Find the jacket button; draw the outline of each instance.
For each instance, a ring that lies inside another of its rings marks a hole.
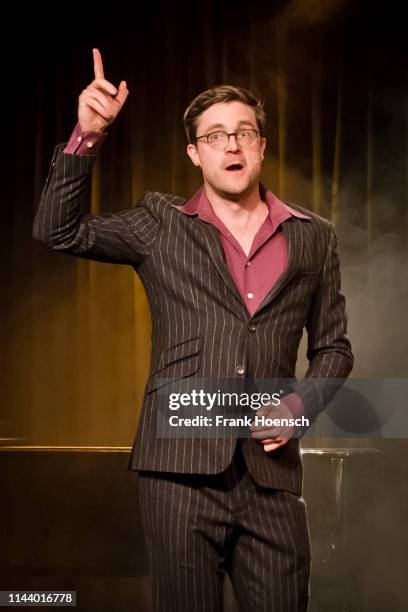
[[[236,374],[237,374],[241,376],[245,374],[246,370],[244,366],[242,365],[238,365],[235,370]]]
[[[248,328],[250,332],[255,332],[257,328],[257,327],[254,323],[248,325]]]

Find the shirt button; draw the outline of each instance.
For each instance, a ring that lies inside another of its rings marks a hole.
[[[247,292],[247,296],[250,300],[251,299],[254,297],[254,294],[250,292],[248,294]]]
[[[245,374],[246,370],[244,366],[242,365],[238,365],[235,370],[236,374],[237,374],[241,376]]]
[[[78,142],[81,142],[82,141],[82,137],[78,136],[77,139]]]
[[[247,267],[251,265],[251,263],[249,260],[246,264],[246,268]]]
[[[254,324],[249,324],[248,328],[250,332],[255,332],[257,328],[258,327]]]

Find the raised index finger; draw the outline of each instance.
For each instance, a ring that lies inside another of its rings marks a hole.
[[[100,52],[97,48],[94,48],[93,51],[94,71],[95,79],[102,79],[104,78],[104,74],[102,58]]]

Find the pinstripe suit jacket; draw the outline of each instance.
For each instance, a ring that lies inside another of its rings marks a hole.
[[[33,236],[54,250],[98,261],[131,265],[137,271],[146,290],[152,317],[152,347],[151,372],[147,383],[142,413],[128,469],[191,473],[219,473],[230,464],[237,439],[165,439],[156,436],[157,392],[163,378],[175,380],[193,376],[202,379],[239,377],[236,366],[244,366],[244,377],[266,379],[294,377],[298,348],[304,327],[308,330],[308,352],[309,366],[305,379],[296,386],[308,416],[313,419],[324,407],[324,399],[318,388],[309,382],[314,378],[346,378],[352,368],[353,360],[350,343],[346,336],[345,300],[340,291],[340,275],[335,233],[331,222],[290,203],[311,218],[307,219],[292,217],[282,224],[288,247],[288,267],[251,318],[224,261],[221,241],[217,229],[194,216],[185,215],[175,207],[184,205],[185,199],[159,193],[146,193],[135,208],[114,214],[91,215],[80,213],[80,205],[87,196],[94,156],[77,156],[61,152],[65,145],[59,145],[55,150],[34,223]],[[249,438],[243,441],[242,446],[248,469],[259,484],[302,494],[302,466],[298,439],[294,438],[275,452],[265,453],[259,443]]]

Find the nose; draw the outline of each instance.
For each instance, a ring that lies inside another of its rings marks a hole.
[[[236,134],[231,133],[231,134],[228,135],[228,143],[227,141],[226,149],[231,151],[235,151],[239,149],[239,146]]]

